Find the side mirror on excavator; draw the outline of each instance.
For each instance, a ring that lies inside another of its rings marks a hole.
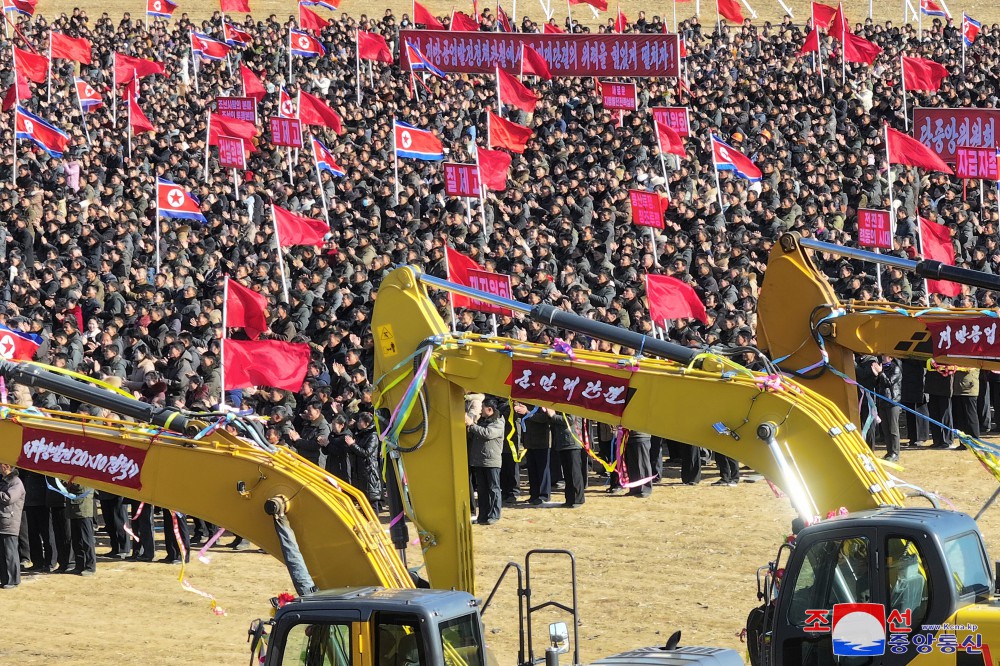
[[[550,647],[555,649],[558,654],[568,653],[570,649],[570,641],[567,623],[563,622],[558,622],[549,624],[549,637]]]

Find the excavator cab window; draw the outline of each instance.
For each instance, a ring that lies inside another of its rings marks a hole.
[[[930,594],[930,585],[926,564],[915,542],[903,537],[889,537],[886,546],[887,584],[887,614],[891,615],[893,610],[903,614],[910,610],[910,627],[919,627],[927,618]]]
[[[376,662],[375,666],[424,666],[428,664],[424,651],[423,640],[417,620],[413,616],[388,613],[380,613],[378,616],[375,645]]]
[[[282,666],[351,666],[351,639],[350,624],[315,623],[294,625],[287,633],[281,662]]]
[[[478,614],[470,614],[443,621],[439,625],[442,648],[446,666],[485,666],[482,647],[481,626]]]
[[[830,630],[834,605],[845,603],[866,603],[872,601],[872,583],[871,552],[868,539],[863,536],[819,541],[808,546],[795,580],[786,582],[792,595],[786,612],[787,626],[779,648],[782,655],[778,662],[806,666],[863,666],[874,663],[871,657],[834,657]],[[826,610],[825,625],[820,614]]]
[[[945,556],[956,594],[961,597],[971,595],[980,595],[989,594],[992,589],[992,581],[981,539],[976,532],[970,532],[947,540],[944,545]]]

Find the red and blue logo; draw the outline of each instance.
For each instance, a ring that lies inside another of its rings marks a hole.
[[[871,603],[834,604],[833,609],[832,632],[833,654],[839,656],[876,656],[885,654],[886,636],[886,613],[883,605]]]

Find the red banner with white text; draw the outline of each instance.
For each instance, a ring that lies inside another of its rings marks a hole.
[[[993,359],[1000,358],[1000,340],[997,335],[998,319],[991,317],[978,317],[943,321],[926,321],[925,324],[932,337],[932,355],[937,358],[942,356]]]
[[[675,77],[679,76],[678,38],[677,34],[562,34],[461,32],[416,30],[400,30],[400,43],[408,42],[422,53],[430,63],[446,72],[477,73],[493,73],[497,65],[512,74],[519,73],[522,43],[530,46],[544,58],[553,76],[602,77]],[[400,66],[407,71],[410,65],[401,54]]]
[[[515,359],[511,375],[508,379],[512,399],[547,404],[560,404],[573,405],[620,417],[623,413],[630,396],[629,377],[614,377],[574,367],[568,367],[540,362]]]
[[[912,136],[935,152],[946,162],[955,164],[958,147],[963,146],[978,148],[996,148],[1000,130],[1000,109],[974,108],[957,109],[949,108],[916,108],[913,112],[913,129]]]
[[[81,435],[24,427],[22,431],[22,445],[20,454],[16,463],[17,467],[48,474],[62,475],[80,480],[92,480],[132,489],[142,489],[141,473],[147,450]]]

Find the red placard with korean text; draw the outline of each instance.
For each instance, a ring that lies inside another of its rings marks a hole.
[[[246,97],[217,97],[216,101],[218,113],[222,116],[250,122],[256,124],[257,120],[256,101],[254,98]]]
[[[278,146],[284,146],[298,148],[302,148],[301,122],[296,118],[270,117],[271,144]]]
[[[932,355],[936,357],[944,356],[1000,359],[1000,340],[997,335],[999,319],[991,317],[978,317],[944,321],[926,321],[925,325],[931,334],[933,348]]]
[[[222,168],[233,168],[242,170],[246,169],[246,158],[244,142],[243,138],[224,136],[220,136],[218,144],[219,154],[219,163]]]
[[[654,120],[673,129],[679,136],[686,137],[690,135],[690,127],[687,107],[653,107],[651,110]]]
[[[958,146],[966,146],[980,148],[996,148],[1000,132],[1000,109],[986,108],[923,108],[919,107],[914,109],[912,136],[937,153],[945,162],[955,163]]]
[[[637,107],[636,84],[632,83],[610,82],[600,81],[602,96],[602,104],[606,109],[635,111]]]
[[[513,74],[519,73],[522,44],[530,46],[545,59],[552,74],[558,77],[678,77],[680,69],[678,34],[599,34],[591,33],[565,34],[400,30],[399,44],[409,43],[426,57],[428,61],[445,72],[493,73],[497,65]],[[400,49],[400,67],[408,72],[409,66],[404,49]]]
[[[633,224],[643,226],[664,229],[663,213],[667,202],[657,193],[640,190],[629,190]]]
[[[16,466],[45,474],[55,474],[82,479],[88,479],[132,489],[142,489],[141,473],[147,450],[80,435],[25,427],[22,430],[22,444]]]
[[[468,269],[469,287],[508,299],[512,299],[511,277],[509,275],[481,270]],[[469,308],[482,312],[501,315],[512,315],[512,311],[497,305],[474,299],[470,299]]]
[[[889,211],[866,209],[858,209],[858,241],[861,246],[892,250],[892,243],[893,233]]]
[[[477,164],[444,163],[445,185],[446,195],[457,197],[480,197],[479,181]]]
[[[540,403],[573,405],[619,417],[622,415],[630,397],[628,377],[611,376],[573,367],[567,367],[540,362],[514,359],[511,377],[507,380],[511,387],[511,398]]]
[[[997,150],[993,148],[982,148],[966,146],[958,146],[956,150],[956,174],[959,178],[991,180],[998,180],[998,169]]]

